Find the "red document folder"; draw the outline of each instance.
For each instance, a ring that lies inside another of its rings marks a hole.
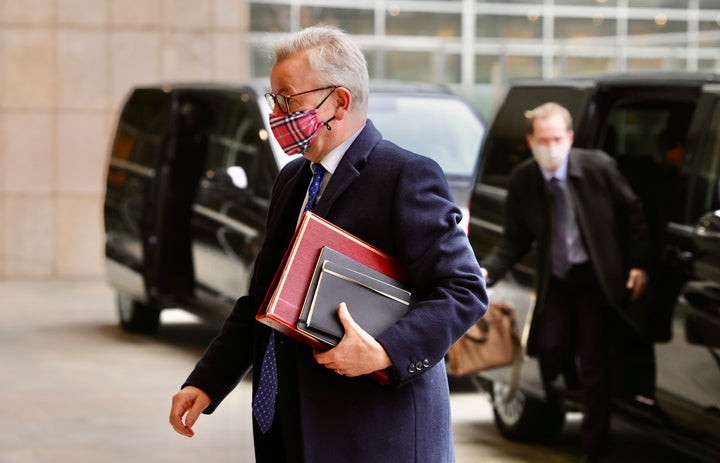
[[[302,217],[292,240],[256,317],[257,320],[303,344],[320,349],[328,349],[327,345],[308,335],[297,330],[297,324],[315,269],[322,247],[328,246],[350,258],[401,282],[407,282],[407,276],[397,260],[311,212],[305,212]],[[375,372],[371,376],[379,382],[388,383],[387,375],[383,372]]]

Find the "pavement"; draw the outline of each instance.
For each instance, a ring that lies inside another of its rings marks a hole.
[[[0,280],[0,364],[3,368],[0,383],[0,463],[142,463],[248,462],[253,461],[249,380],[244,380],[212,416],[201,416],[195,427],[196,436],[190,439],[177,435],[168,424],[170,400],[217,330],[178,310],[165,310],[159,332],[151,336],[124,333],[117,325],[113,291],[100,279],[78,280]],[[568,463],[577,461],[580,455],[577,419],[571,419],[560,437],[549,445],[512,443],[503,439],[493,425],[491,408],[485,395],[464,384],[452,383],[451,399],[457,462],[509,463],[524,462]],[[656,446],[630,433],[619,461],[679,462],[676,455],[656,451]]]

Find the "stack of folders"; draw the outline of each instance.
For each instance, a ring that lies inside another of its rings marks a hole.
[[[407,274],[397,260],[328,221],[311,212],[304,212],[288,249],[257,314],[256,319],[291,338],[315,349],[325,349],[338,343],[345,332],[337,316],[339,303],[345,302],[354,321],[375,337],[407,312],[410,299],[410,294],[402,283],[407,281]],[[368,376],[383,384],[391,383],[386,371],[375,371]]]
[[[375,337],[406,314],[409,306],[411,294],[401,283],[324,245],[321,251],[297,324],[297,329],[331,346],[336,345],[344,334],[344,329],[338,317],[338,307],[343,301],[355,322],[371,335]]]

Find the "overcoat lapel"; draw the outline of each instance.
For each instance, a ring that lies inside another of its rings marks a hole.
[[[280,248],[285,249],[289,243],[296,227],[300,211],[311,176],[311,172],[308,161],[304,160],[298,160],[288,167],[296,170],[278,193],[274,202],[274,212],[270,214],[267,226],[268,234],[266,241],[268,242],[281,244]],[[270,237],[270,233],[276,234]]]
[[[341,160],[336,170],[333,174],[330,181],[326,187],[321,199],[316,206],[314,212],[323,217],[326,217],[335,201],[360,175],[360,170],[365,163],[373,148],[382,139],[381,135],[375,128],[371,121],[368,120],[365,127],[348,149]]]

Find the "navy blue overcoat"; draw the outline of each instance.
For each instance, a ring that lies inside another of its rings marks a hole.
[[[392,361],[393,385],[381,385],[365,377],[345,378],[317,364],[309,349],[279,334],[278,338],[279,399],[278,416],[284,432],[272,431],[262,437],[255,426],[255,444],[259,462],[278,444],[293,447],[292,461],[317,462],[417,462],[438,463],[454,461],[448,383],[443,359],[450,345],[485,313],[488,300],[478,264],[460,223],[461,213],[454,204],[440,166],[429,158],[408,152],[385,140],[369,121],[340,161],[314,212],[398,259],[408,272],[414,299],[406,316],[377,337]],[[310,177],[309,162],[302,157],[289,163],[280,173],[274,188],[267,223],[266,240],[258,257],[249,294],[239,299],[217,338],[210,345],[186,382],[207,391],[213,402],[204,413],[211,413],[254,364],[259,372],[270,329],[253,320],[294,231]],[[272,436],[284,435],[282,442]],[[254,375],[253,391],[259,375]]]

